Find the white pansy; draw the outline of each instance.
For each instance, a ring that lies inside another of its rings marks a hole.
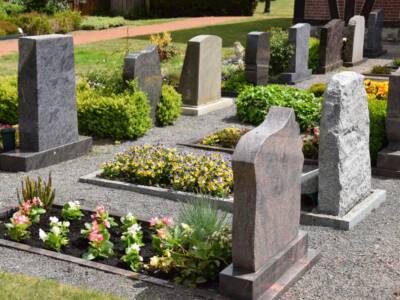
[[[48,239],[48,235],[47,234],[44,230],[40,229],[39,230],[39,238],[44,242]]]
[[[58,226],[57,226],[55,226],[51,228],[51,232],[58,236],[59,234],[60,236],[61,230]]]
[[[58,224],[59,220],[57,217],[54,216],[49,218],[51,224]]]

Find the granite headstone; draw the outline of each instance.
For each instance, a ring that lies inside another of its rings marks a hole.
[[[308,245],[308,234],[299,231],[301,179],[304,158],[302,151],[302,143],[298,126],[293,109],[289,108],[272,107],[265,121],[258,127],[248,133],[241,138],[235,150],[232,160],[234,176],[234,197],[232,243],[233,264],[228,267],[220,273],[220,293],[236,299],[270,299],[286,286],[294,281],[316,257],[315,252],[310,260]],[[294,270],[290,268],[300,262],[300,266]],[[280,278],[291,279],[284,282],[279,282]]]
[[[333,19],[328,23],[320,29],[320,60],[319,73],[325,74],[338,68],[342,66],[343,62],[341,58],[342,52],[343,41],[344,21],[339,19]]]
[[[363,56],[364,47],[365,25],[365,18],[362,16],[353,16],[349,21],[346,33],[346,42],[344,52],[344,66],[351,67],[359,64],[364,61]]]
[[[160,101],[162,85],[162,79],[159,54],[156,46],[151,45],[141,52],[131,53],[126,56],[124,62],[123,77],[125,81],[136,80],[139,89],[146,93],[151,107],[151,115],[154,122],[156,121],[156,112],[159,101]]]
[[[300,23],[293,26],[289,28],[289,43],[294,47],[294,53],[290,59],[288,71],[280,75],[279,80],[281,83],[294,84],[301,81],[305,80],[311,76],[312,70],[308,68],[309,52],[310,24]]]
[[[368,27],[367,42],[366,47],[364,50],[364,56],[370,58],[375,58],[380,56],[386,53],[387,51],[383,49],[382,44],[382,35],[384,19],[384,13],[382,9],[378,9],[371,12],[368,17]]]
[[[371,165],[369,147],[369,119],[368,100],[364,85],[364,76],[353,72],[343,72],[334,75],[328,84],[324,99],[320,124],[319,171],[319,188],[318,211],[327,214],[342,217],[361,201],[371,194]]]
[[[245,72],[247,81],[256,85],[267,85],[268,81],[270,54],[270,44],[269,46],[270,33],[264,32],[250,32],[247,36],[247,40],[245,56]]]

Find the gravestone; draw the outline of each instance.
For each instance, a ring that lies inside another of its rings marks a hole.
[[[250,32],[247,36],[247,40],[245,58],[245,68],[246,80],[251,83],[257,85],[267,85],[268,81],[270,54],[270,33],[264,32]]]
[[[159,54],[156,46],[150,45],[144,51],[129,54],[125,57],[124,64],[123,75],[124,81],[129,81],[136,80],[139,89],[146,93],[151,107],[151,116],[154,123],[156,120],[156,111],[161,97],[162,79]]]
[[[294,54],[291,58],[289,64],[288,72],[282,73],[279,78],[280,83],[294,84],[301,81],[305,80],[311,76],[312,70],[308,68],[309,52],[310,26],[309,24],[300,23],[293,26],[289,28],[289,42],[294,48]]]
[[[388,146],[378,153],[377,162],[377,175],[393,177],[400,177],[400,69],[389,76],[389,87],[388,100],[386,124],[386,134],[388,142]]]
[[[344,65],[347,67],[351,67],[359,64],[365,61],[363,57],[364,46],[365,26],[365,18],[362,16],[353,16],[349,21],[347,29],[346,37],[347,39],[344,51]]]
[[[371,164],[369,150],[369,113],[367,96],[364,85],[364,76],[353,72],[343,72],[333,76],[327,87],[323,104],[320,126],[319,169],[319,188],[318,211],[323,213],[341,217],[345,215],[358,203],[371,194]]]
[[[384,17],[384,13],[382,9],[378,9],[373,11],[369,14],[368,21],[368,25],[367,44],[364,50],[364,56],[371,58],[375,58],[380,56],[388,52],[382,48],[382,36]]]
[[[44,35],[42,36],[24,37],[19,39],[19,63],[18,80],[20,149],[12,152],[8,152],[0,156],[0,168],[9,171],[26,171],[43,167],[80,156],[91,149],[92,138],[80,137],[78,133],[76,98],[76,91],[73,41],[71,36],[65,35]]]
[[[325,25],[326,26],[321,27],[320,34],[320,62],[319,73],[325,74],[338,68],[342,66],[343,62],[341,58],[343,42],[344,21],[339,19],[334,19]]]
[[[304,158],[302,151],[302,143],[298,126],[293,109],[289,108],[272,107],[266,119],[260,126],[243,136],[236,147],[232,160],[234,176],[234,197],[232,243],[233,263],[220,273],[219,289],[222,294],[237,299],[272,299],[281,293],[315,262],[318,257],[318,251],[308,249],[308,234],[299,230],[301,179]]]
[[[222,62],[222,39],[216,36],[208,35],[201,35],[193,38],[188,42],[185,58],[180,80],[180,85],[179,89],[182,94],[183,102],[183,106],[182,110],[183,114],[192,115],[201,115],[215,110],[224,108],[233,104],[233,99],[221,99],[221,84]]]

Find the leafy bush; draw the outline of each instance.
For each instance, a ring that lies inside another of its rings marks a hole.
[[[167,148],[160,146],[143,145],[145,146],[133,146],[126,152],[121,154],[117,154],[114,159],[102,165],[102,172],[100,176],[106,178],[114,180],[120,180],[137,184],[170,188],[180,191],[209,194],[222,197],[232,193],[233,185],[233,173],[229,161],[226,161],[222,155],[216,154],[196,156],[190,153],[180,153],[175,149]]]
[[[24,12],[25,8],[23,5],[7,1],[1,0],[0,1],[0,18],[5,18],[10,15],[13,15]]]
[[[150,43],[156,46],[157,47],[160,58],[161,61],[170,59],[174,57],[178,54],[178,50],[177,49],[172,43],[172,38],[170,33],[166,32],[159,34],[154,34],[150,36]]]
[[[312,129],[307,129],[306,133],[303,137],[303,148],[302,150],[305,158],[312,159],[318,159],[319,147],[319,129],[320,128],[316,127]]]
[[[25,33],[29,35],[39,35],[53,33],[52,25],[48,16],[47,15],[34,12],[28,13],[18,15],[14,17],[13,20],[18,26],[22,28]]]
[[[143,92],[137,91],[134,82],[131,83],[128,89],[121,93],[117,94],[108,94],[101,89],[92,87],[86,82],[81,82],[78,87],[78,97],[77,101],[78,107],[78,119],[79,131],[84,134],[90,135],[103,138],[126,139],[132,139],[142,136],[151,127],[150,108],[147,97]]]
[[[247,82],[244,67],[241,65],[233,65],[231,64],[223,68],[223,76],[222,87],[224,90],[231,91],[241,92],[247,85],[251,85]]]
[[[157,123],[162,126],[172,125],[181,115],[182,96],[171,86],[167,85],[163,85],[161,98],[157,108]]]
[[[148,268],[156,271],[160,270],[167,273],[176,272],[175,282],[192,287],[210,280],[216,280],[220,271],[226,267],[231,261],[232,257],[231,250],[232,240],[232,236],[227,223],[227,214],[218,211],[216,205],[205,198],[184,205],[179,214],[177,225],[166,225],[157,218],[151,223],[154,231],[152,238],[153,247],[156,251],[158,255],[151,258]]]
[[[229,15],[238,16],[243,15],[252,16],[256,7],[258,0],[204,0],[200,1],[196,0],[151,0],[151,15],[157,17],[171,17],[194,16],[214,16]]]
[[[126,20],[122,17],[107,17],[93,16],[89,16],[84,18],[82,23],[81,25],[81,29],[86,30],[96,30],[105,29],[122,26],[126,25]]]
[[[0,20],[0,36],[5,36],[14,34],[18,33],[18,27],[14,24],[10,22],[4,20]]]
[[[76,11],[67,10],[65,11],[59,12],[55,14],[54,13],[54,18],[52,19],[54,32],[67,33],[76,30],[80,29],[81,21],[82,23],[82,18],[80,12]]]
[[[244,89],[239,95],[236,101],[237,111],[237,115],[242,121],[257,125],[263,122],[271,106],[293,107],[294,111],[301,130],[304,131],[308,128],[312,128],[318,125],[320,117],[321,105],[320,99],[316,98],[313,94],[303,90],[279,85],[271,85],[267,86],[258,86],[254,87],[250,86]]]
[[[270,60],[270,72],[272,76],[280,75],[279,74],[288,70],[288,68],[291,56],[294,54],[294,47],[289,43],[288,36],[288,32],[280,28],[272,28],[270,31],[271,35],[270,42],[271,55]]]
[[[376,65],[371,69],[371,73],[374,74],[386,75],[390,75],[392,71],[389,67],[381,65]]]
[[[231,128],[226,128],[213,134],[206,137],[201,141],[201,144],[211,146],[215,146],[234,149],[242,136],[251,130],[246,128],[242,129],[233,127],[229,127]]]
[[[327,85],[324,83],[315,83],[317,84],[313,84],[308,90],[310,93],[314,94],[315,97],[322,97],[324,95]]]
[[[0,84],[0,124],[10,124],[14,125],[18,123],[18,99],[17,80],[16,76],[9,76],[5,77],[1,77]]]
[[[387,101],[377,100],[373,99],[369,99],[369,105],[370,127],[370,149],[371,161],[374,166],[377,158],[377,153],[386,146],[387,141],[386,138],[386,124],[387,105]]]
[[[320,40],[316,38],[312,37],[311,36],[309,43],[309,67],[313,72],[314,73],[318,70],[319,66],[319,61],[320,57],[319,56]]]
[[[69,7],[68,0],[17,0],[13,2],[15,2],[24,7],[26,11],[30,12],[35,11],[42,12],[48,14],[53,14],[62,11],[67,10]]]
[[[400,67],[400,57],[398,57],[393,60],[393,65],[397,67]]]

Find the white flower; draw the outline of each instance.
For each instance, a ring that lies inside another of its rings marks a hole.
[[[76,209],[80,208],[80,202],[78,201],[72,201],[68,202],[69,207],[72,209]]]
[[[128,233],[132,235],[136,235],[138,231],[142,230],[141,229],[141,226],[140,225],[136,223],[137,224],[134,224],[130,227],[128,229]]]
[[[50,217],[49,220],[50,220],[50,224],[58,224],[59,220],[58,218],[54,216],[55,217]]]
[[[134,250],[137,252],[141,251],[140,250],[140,246],[137,244],[132,244],[127,250],[128,252],[132,252]]]
[[[48,238],[48,236],[46,232],[41,229],[39,229],[39,237],[44,243]]]
[[[60,235],[61,231],[59,227],[57,226],[55,226],[51,228],[51,232],[55,234],[56,236]]]
[[[70,222],[68,221],[66,221],[62,223],[63,228],[64,227],[68,227],[67,228],[70,226]]]

